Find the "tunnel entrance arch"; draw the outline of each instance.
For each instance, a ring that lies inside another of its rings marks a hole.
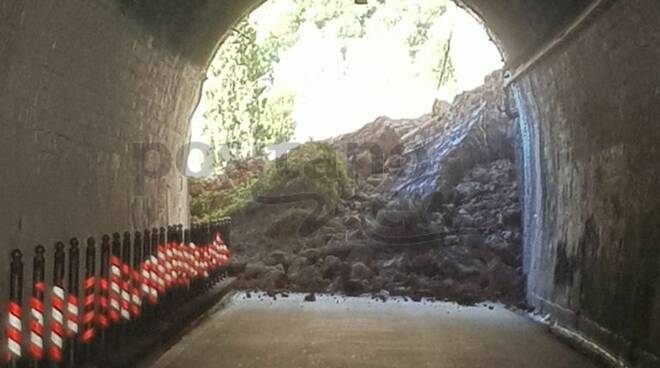
[[[562,325],[599,342],[627,360],[654,366],[660,353],[656,245],[660,239],[653,225],[657,218],[658,152],[654,147],[658,139],[658,40],[660,12],[656,0],[535,2],[464,0],[464,4],[486,22],[512,70],[527,64],[558,36],[564,40],[517,78],[514,84],[520,111],[535,128],[531,134],[535,141],[534,201],[537,205],[524,211],[535,220],[530,269],[529,296],[540,311],[551,313]],[[257,3],[249,1],[201,0],[187,2],[183,10],[177,0],[104,0],[93,3],[41,4],[25,1],[9,1],[0,5],[0,122],[7,133],[0,137],[2,167],[7,168],[2,179],[0,226],[7,242],[28,251],[41,242],[49,244],[73,234],[106,232],[118,228],[142,227],[185,221],[187,209],[183,176],[173,173],[148,181],[144,195],[134,192],[136,176],[130,151],[131,141],[160,141],[172,151],[187,139],[187,120],[195,104],[206,67],[222,33]],[[561,34],[580,18],[579,29],[562,38]],[[1,278],[0,289],[6,290],[8,280]],[[0,270],[6,276],[8,264],[4,261]],[[590,18],[581,16],[593,7]],[[5,261],[11,247],[5,246]]]
[[[649,240],[643,234],[642,223],[632,218],[653,215],[654,200],[642,206],[640,198],[628,199],[623,188],[634,187],[646,192],[655,185],[654,179],[643,181],[618,179],[617,184],[594,185],[592,179],[602,179],[605,171],[616,177],[621,171],[647,172],[647,166],[626,167],[625,161],[643,154],[644,148],[626,149],[636,138],[629,134],[620,135],[617,128],[600,129],[590,126],[601,113],[595,111],[586,91],[600,90],[601,83],[616,91],[616,82],[602,82],[609,79],[617,80],[631,91],[647,91],[646,96],[653,96],[651,85],[659,76],[642,65],[652,65],[658,57],[647,49],[658,41],[648,36],[658,32],[652,25],[658,17],[657,5],[649,1],[596,1],[584,0],[554,4],[539,2],[528,3],[463,0],[462,4],[484,21],[504,55],[513,78],[512,88],[521,118],[524,166],[526,268],[529,276],[528,297],[536,307],[553,314],[563,325],[580,331],[619,351],[621,346],[607,341],[634,341],[633,353],[625,354],[628,359],[641,359],[648,352],[657,354],[659,348],[649,341],[657,329],[646,325],[641,332],[625,326],[641,326],[635,311],[644,310],[644,319],[654,315],[648,305],[655,305],[654,273],[649,271],[633,277],[629,265],[644,262],[641,257]],[[613,108],[609,126],[621,125],[638,114],[624,107],[620,94],[602,94],[597,97]],[[656,97],[646,97],[628,106],[638,106],[643,112],[638,124],[650,124],[650,117],[658,115]],[[626,82],[619,78],[610,78],[617,60],[631,53],[641,58],[625,72]],[[588,68],[580,59],[594,58],[582,53],[585,49],[600,57],[601,66]],[[258,5],[254,1],[241,10],[235,8],[234,19]],[[578,204],[596,198],[604,205],[594,206]],[[643,73],[648,73],[650,84],[643,82]],[[590,132],[595,133],[598,141],[589,140]],[[600,279],[614,286],[607,290]],[[584,109],[577,107],[576,101],[584,101]],[[630,282],[635,286],[631,292],[625,285]],[[609,235],[602,234],[607,228],[614,229]],[[612,46],[617,43],[627,45],[616,49]],[[640,42],[626,43],[632,37]],[[647,263],[644,269],[649,270],[654,267]],[[590,275],[593,266],[598,275]],[[629,275],[617,278],[611,274]],[[613,315],[626,315],[623,320]],[[596,40],[605,34],[606,40]],[[561,286],[557,280],[567,280]]]
[[[518,305],[523,303],[524,280],[520,258],[520,209],[513,172],[516,123],[504,111],[509,98],[504,97],[502,72],[492,72],[487,76],[473,79],[487,80],[486,85],[456,96],[454,105],[436,99],[432,114],[429,107],[435,96],[408,87],[408,93],[428,98],[425,109],[413,116],[425,115],[421,118],[403,119],[377,118],[373,123],[360,127],[368,120],[356,121],[355,131],[330,138],[333,148],[346,158],[347,173],[357,195],[342,196],[337,205],[347,213],[328,215],[328,202],[318,207],[318,218],[298,219],[286,205],[276,214],[260,206],[253,206],[245,218],[230,197],[240,189],[253,184],[243,182],[247,171],[265,181],[269,174],[261,174],[262,166],[259,159],[250,160],[241,156],[218,179],[191,183],[193,198],[193,218],[202,218],[226,208],[222,203],[229,201],[237,218],[236,243],[242,250],[236,252],[236,259],[249,264],[240,284],[244,288],[279,289],[322,292],[333,289],[354,293],[362,288],[374,292],[384,291],[415,297],[425,296],[471,303],[487,299]],[[269,31],[259,24],[266,14],[280,10],[276,2],[257,11],[233,30],[233,34],[219,50],[205,86],[203,111],[209,111],[212,118],[205,118],[208,129],[213,132],[240,119],[252,126],[247,113],[216,113],[228,110],[221,99],[237,99],[235,90],[226,96],[218,85],[234,85],[233,74],[246,81],[242,70],[251,70],[254,48],[243,45],[247,39],[261,47],[260,40],[270,40]],[[333,246],[369,247],[370,241],[393,249],[374,250],[372,256],[352,256],[343,251],[320,258],[332,263],[320,274],[306,267],[303,273],[288,263],[304,263],[296,254]],[[285,237],[281,231],[265,226],[263,234],[240,226],[253,221],[287,229],[300,222],[298,236]],[[283,281],[271,282],[277,270],[260,267],[260,262],[273,266],[269,251],[282,253]],[[305,84],[310,83],[310,72],[301,71],[303,64],[321,64],[323,60],[311,59],[298,45],[307,45],[303,40],[291,47],[304,56],[295,71],[306,75]],[[287,180],[299,184],[290,202],[293,207],[303,204],[308,190],[298,182],[303,178],[287,176]],[[371,33],[391,7],[381,10],[378,5],[363,10],[368,14],[375,10],[374,20],[365,26]],[[467,13],[455,20],[455,8],[449,8],[446,15],[437,15],[438,23],[469,22]],[[459,79],[465,63],[473,61],[454,52],[451,56]],[[468,26],[456,25],[457,31],[434,27],[432,31],[452,34],[456,43],[467,37],[459,31]],[[489,56],[502,57],[484,46],[472,48],[471,56],[482,55],[485,64]],[[268,193],[278,205],[283,203],[282,193],[290,194],[290,188],[284,187]],[[480,30],[485,45],[489,38],[478,23],[468,23],[472,39]],[[323,99],[335,109],[342,110],[340,95],[348,93],[343,91],[336,96]],[[324,11],[312,8],[309,23],[318,32],[325,30],[313,15]],[[385,64],[379,48],[375,48],[368,64]],[[363,198],[375,184],[380,188],[374,200]],[[358,37],[359,47],[366,48],[371,34]],[[375,116],[390,115],[381,102]],[[229,194],[213,196],[210,188],[220,188]],[[401,170],[394,174],[391,168],[393,161],[400,161]],[[385,31],[393,27],[382,26],[382,33],[395,38],[398,33]],[[378,101],[378,97],[366,92],[358,97]],[[350,69],[352,54],[344,52],[344,61]],[[364,157],[370,157],[370,171],[363,166]],[[324,79],[323,89],[338,89]],[[324,113],[320,110],[313,118],[315,124],[321,119]],[[405,8],[404,16],[413,17],[416,13]],[[278,62],[292,64],[285,54]],[[351,265],[365,272],[347,272]],[[353,280],[359,273],[370,280]],[[273,79],[296,79],[287,74]],[[442,35],[428,42],[445,41]],[[440,200],[433,204],[428,203],[431,196]],[[400,259],[392,265],[387,258]],[[306,244],[302,250],[296,249],[301,242]],[[258,197],[252,197],[254,203],[262,203]],[[394,47],[393,39],[386,49]],[[402,51],[409,63],[408,52]],[[323,228],[330,223],[334,229]],[[249,56],[234,56],[243,52]],[[291,26],[277,27],[290,30]],[[423,125],[423,131],[414,131]]]

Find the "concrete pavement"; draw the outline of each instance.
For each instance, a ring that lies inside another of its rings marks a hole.
[[[517,368],[596,368],[594,364],[550,335],[546,328],[500,306],[494,306],[492,310],[486,307],[463,307],[448,303],[418,303],[392,299],[385,303],[367,298],[352,298],[317,296],[317,302],[303,303],[303,296],[294,294],[286,298],[278,296],[277,300],[264,296],[247,298],[244,294],[235,294],[226,307],[209,316],[153,365],[158,368],[213,368],[236,367],[252,368],[275,367],[282,368],[333,367],[435,367],[468,368],[496,367]]]

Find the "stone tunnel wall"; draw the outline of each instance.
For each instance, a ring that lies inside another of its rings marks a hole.
[[[206,66],[222,35],[239,16],[262,0],[94,0],[6,0],[0,2],[0,180],[0,230],[4,235],[0,249],[0,290],[7,291],[7,256],[11,247],[23,248],[29,256],[35,244],[42,241],[51,251],[54,240],[187,221],[187,194],[185,178],[174,168],[157,178],[148,178],[135,160],[134,142],[160,142],[173,155],[188,138],[188,118],[194,108]],[[618,0],[589,27],[519,80],[515,87],[525,137],[526,245],[530,300],[541,309],[553,313],[564,325],[581,330],[620,351],[660,352],[660,228],[660,197],[657,193],[660,170],[660,121],[660,3],[656,0]],[[509,61],[523,58],[583,9],[590,1],[461,0],[485,20]]]
[[[655,0],[635,0],[617,2],[563,48],[551,55],[518,83],[516,92],[522,115],[522,131],[526,136],[526,244],[529,255],[529,296],[534,305],[554,315],[566,326],[578,330],[625,355],[631,360],[644,359],[644,351],[660,356],[660,194],[660,29],[660,4]]]
[[[175,167],[174,156],[180,146],[187,142],[189,119],[196,103],[205,68],[194,65],[157,39],[133,18],[123,14],[119,2],[108,0],[2,0],[0,4],[0,203],[0,288],[2,304],[7,299],[9,250],[16,247],[24,250],[26,275],[31,275],[33,247],[42,242],[51,256],[56,240],[68,241],[71,236],[85,237],[106,232],[131,230],[176,223],[187,223],[188,216],[187,182]],[[147,165],[141,168],[136,143],[163,144],[160,150],[171,152],[173,157],[167,160],[171,170],[165,172],[158,159],[158,154],[151,152]],[[53,276],[47,269],[47,280]]]

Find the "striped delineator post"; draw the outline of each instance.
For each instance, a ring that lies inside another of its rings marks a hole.
[[[168,284],[168,280],[166,264],[167,263],[166,242],[166,229],[162,226],[159,231],[156,256],[158,261],[157,264],[157,272],[159,279],[159,294],[163,294],[167,293]]]
[[[67,278],[68,278],[67,286],[66,309],[65,316],[66,322],[65,329],[65,333],[67,340],[68,361],[70,366],[75,366],[77,345],[76,335],[79,333],[79,281],[80,259],[80,253],[79,240],[73,237],[70,241]]]
[[[191,285],[195,276],[195,266],[194,245],[191,241],[191,232],[189,229],[185,229],[183,233],[183,245],[184,253],[185,279],[185,284],[188,289]]]
[[[142,267],[142,232],[135,232],[134,237],[132,260],[132,266],[130,271],[131,283],[130,287],[131,297],[130,313],[133,319],[140,317],[143,297],[142,290],[143,281],[140,271]]]
[[[109,268],[111,248],[110,247],[110,237],[107,235],[103,235],[101,247],[100,268],[100,272],[98,282],[99,293],[98,298],[98,313],[96,317],[96,324],[101,331],[102,339],[105,340],[105,331],[109,326],[110,311],[109,304]],[[103,344],[106,341],[102,341]]]
[[[152,285],[152,297],[155,297],[155,301],[158,302],[160,296],[164,293],[165,287],[163,276],[164,267],[160,264],[159,253],[159,245],[160,237],[158,228],[153,228],[151,234],[150,264],[150,277],[153,282]]]
[[[60,363],[63,357],[64,339],[64,321],[65,293],[64,289],[65,257],[65,246],[62,242],[57,242],[55,252],[53,274],[53,286],[51,296],[51,308],[50,339],[49,356],[52,362],[56,363]]]
[[[175,248],[177,251],[177,285],[182,288],[187,286],[187,254],[186,256],[187,247],[185,242],[184,235],[183,225],[180,224],[175,227]]]
[[[150,306],[156,305],[158,296],[154,285],[155,281],[152,277],[151,251],[151,231],[145,229],[143,239],[143,262],[140,271],[143,283],[141,287],[143,298]]]
[[[79,279],[80,253],[79,242],[76,238],[70,240],[69,261],[67,291],[66,326],[66,335],[68,338],[72,338],[79,333]]]
[[[34,363],[35,367],[44,359],[44,339],[45,313],[45,306],[44,302],[46,286],[45,283],[45,249],[42,245],[38,245],[35,249],[35,255],[33,263],[33,281],[32,296],[30,300],[30,332],[29,347],[30,357]]]
[[[111,323],[119,323],[121,318],[121,261],[120,257],[121,253],[121,247],[120,234],[116,232],[113,236],[110,258],[109,300],[109,311],[108,315]]]
[[[156,305],[158,298],[158,292],[156,288],[156,281],[155,274],[152,270],[152,262],[151,258],[152,254],[152,250],[151,243],[152,245],[151,231],[147,228],[144,232],[143,241],[143,249],[142,253],[143,257],[143,264],[141,268],[141,273],[143,282],[142,285],[142,289],[143,295],[150,305]]]
[[[11,367],[16,367],[18,361],[22,356],[22,336],[23,332],[22,319],[23,276],[23,269],[22,252],[18,249],[11,252],[11,258],[9,284],[9,299],[7,307],[7,327],[6,331],[7,345],[5,360]]]
[[[85,277],[83,286],[84,290],[82,326],[82,332],[80,336],[80,342],[86,345],[88,353],[90,345],[95,336],[96,301],[95,295],[96,291],[96,254],[95,239],[91,236],[87,241],[85,261]]]
[[[96,274],[96,250],[94,237],[87,240],[84,275],[79,275],[81,263],[80,245],[77,239],[71,239],[67,256],[64,243],[58,242],[55,246],[52,283],[45,283],[46,251],[43,246],[36,246],[32,267],[31,292],[26,311],[26,327],[24,332],[22,304],[23,263],[21,251],[17,250],[12,253],[9,300],[7,313],[6,350],[3,363],[40,368],[47,356],[54,366],[74,366],[81,362],[76,345],[84,346],[87,358],[93,359],[92,348],[101,347],[109,354],[105,342],[105,329],[111,325],[110,321],[135,320],[141,324],[122,324],[121,328],[113,329],[111,349],[120,346],[132,331],[142,331],[141,317],[147,317],[152,309],[146,308],[145,299],[155,306],[161,300],[164,308],[152,310],[166,317],[191,295],[213,284],[213,278],[231,256],[223,240],[225,235],[219,223],[207,223],[188,230],[178,225],[136,233],[131,243],[130,233],[125,234],[123,244],[119,234],[114,234],[114,241],[105,234],[100,250],[100,272]],[[92,344],[98,334],[101,345]],[[22,360],[25,354],[30,360]]]
[[[160,252],[159,250],[159,256],[162,263],[164,267],[165,279],[165,285],[168,292],[169,293],[174,285],[176,280],[174,276],[174,258],[172,238],[173,238],[173,233],[172,226],[169,226],[167,230],[167,235],[165,241],[164,241],[158,245],[162,247]]]
[[[183,251],[181,238],[178,226],[174,226],[173,229],[173,238],[172,245],[174,252],[174,268],[175,286],[179,288],[183,286],[184,280],[183,255]]]
[[[170,278],[168,272],[168,266],[166,247],[164,244],[159,241],[157,248],[155,264],[156,268],[156,273],[159,279],[163,281],[161,286],[159,282],[159,293],[162,294],[166,293],[168,286]]]
[[[131,319],[130,309],[131,301],[131,290],[130,286],[131,282],[131,272],[130,268],[131,256],[131,236],[129,232],[125,232],[123,237],[121,261],[121,281],[120,285],[121,289],[120,312],[122,319],[129,322]]]

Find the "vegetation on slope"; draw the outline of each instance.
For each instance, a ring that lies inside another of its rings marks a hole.
[[[310,142],[298,147],[274,161],[266,162],[262,164],[236,165],[227,169],[224,175],[212,180],[194,180],[189,184],[192,197],[191,208],[193,218],[201,220],[231,215],[242,209],[259,196],[275,197],[303,193],[318,193],[327,202],[336,202],[350,191],[351,185],[349,180],[345,161],[340,157],[332,146],[326,143]],[[247,175],[245,170],[252,170]]]

